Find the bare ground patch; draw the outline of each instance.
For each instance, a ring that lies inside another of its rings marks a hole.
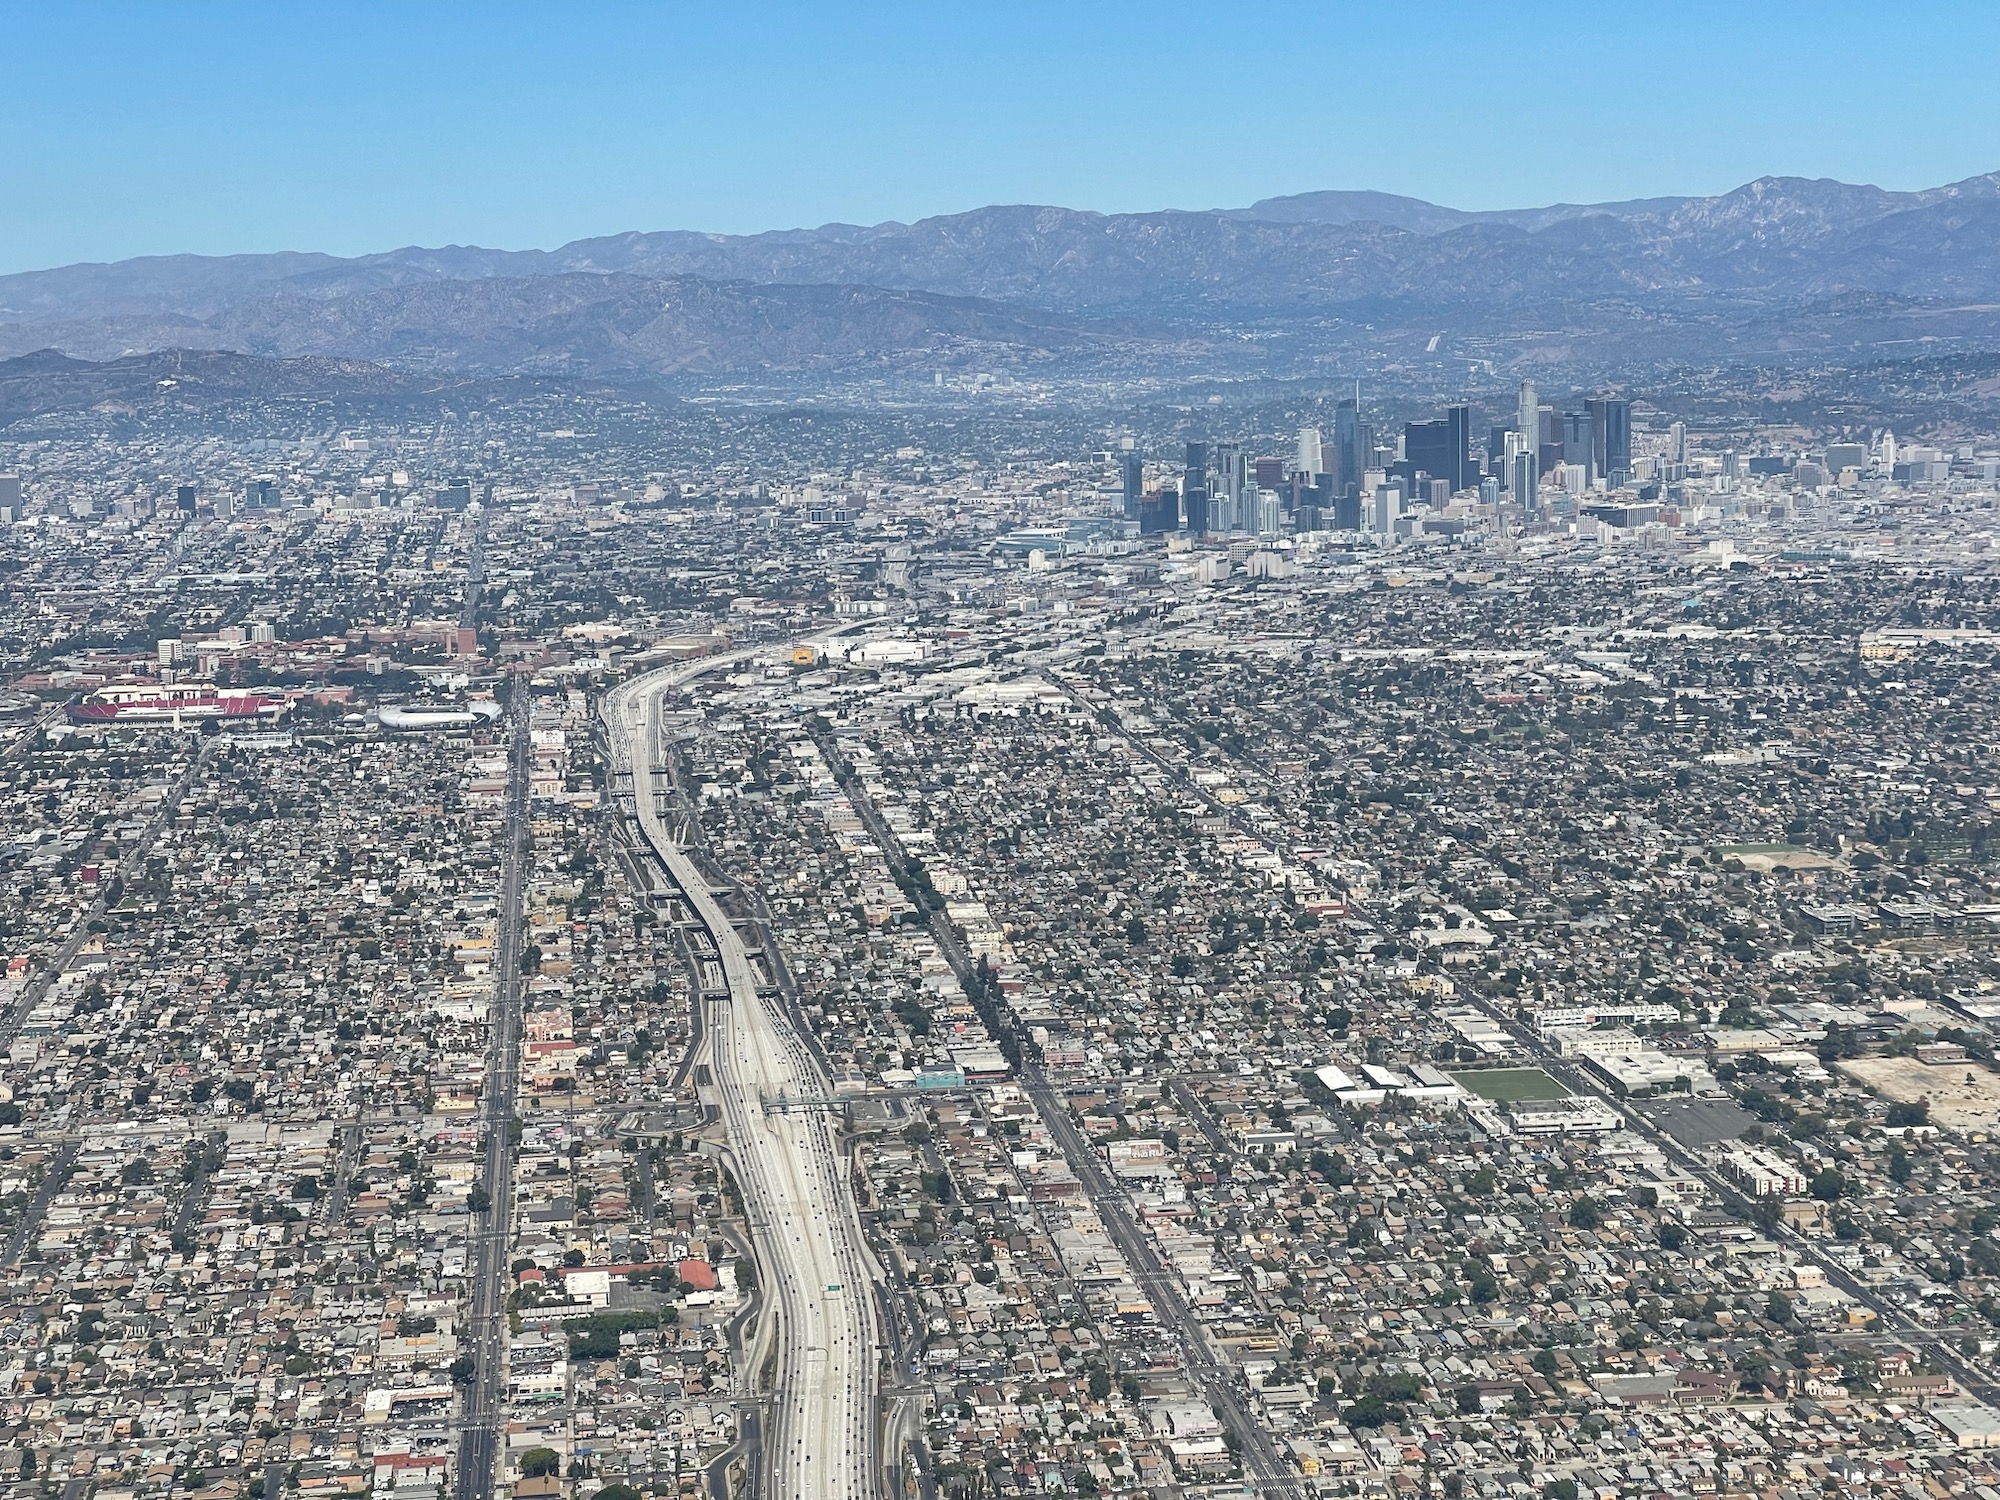
[[[1844,1061],[1836,1064],[1837,1069],[1894,1103],[1929,1099],[1931,1123],[1961,1129],[2000,1126],[2000,1074],[1971,1060],[1932,1066],[1912,1058],[1882,1057]]]

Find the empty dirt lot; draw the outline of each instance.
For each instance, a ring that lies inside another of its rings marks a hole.
[[[1872,1088],[1880,1096],[1893,1102],[1930,1101],[1930,1121],[1939,1125],[1958,1128],[2000,1127],[2000,1074],[1971,1060],[1931,1067],[1912,1058],[1884,1057],[1838,1062],[1837,1070]]]

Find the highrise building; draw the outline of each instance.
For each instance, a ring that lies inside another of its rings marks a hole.
[[[1443,474],[1450,464],[1449,427],[1443,419],[1406,423],[1403,432],[1402,472],[1412,480],[1421,475],[1427,477]]]
[[[1685,423],[1678,420],[1669,425],[1669,458],[1672,463],[1683,465],[1687,462],[1687,436]]]
[[[1538,463],[1541,440],[1540,406],[1536,388],[1532,380],[1523,380],[1519,388],[1516,421],[1516,426],[1522,447],[1536,456]]]
[[[1362,529],[1362,505],[1358,487],[1349,487],[1336,493],[1333,509],[1332,529],[1356,533]]]
[[[1453,494],[1474,488],[1478,477],[1472,455],[1472,443],[1474,428],[1474,407],[1461,404],[1447,407],[1445,417],[1449,430],[1448,440],[1451,447],[1452,467],[1436,477],[1448,480]]]
[[[1568,465],[1581,468],[1586,476],[1586,486],[1599,472],[1593,447],[1593,426],[1591,416],[1588,411],[1584,413],[1562,413],[1559,438],[1561,460]]]
[[[1537,453],[1531,449],[1515,453],[1512,481],[1516,503],[1520,505],[1526,518],[1533,521],[1541,518],[1538,490],[1540,465]]]
[[[1298,433],[1296,471],[1307,475],[1316,476],[1324,472],[1321,432],[1316,427],[1304,427]]]
[[[1406,424],[1404,431],[1404,462],[1411,476],[1421,474],[1446,483],[1452,493],[1472,488],[1474,478],[1470,447],[1472,420],[1472,408],[1464,404],[1448,407],[1444,417],[1433,421]]]
[[[1144,457],[1135,450],[1122,453],[1120,458],[1123,498],[1123,514],[1126,520],[1139,520],[1144,493]]]
[[[1586,400],[1585,407],[1591,430],[1591,451],[1594,477],[1604,479],[1614,486],[1626,484],[1632,472],[1631,437],[1631,401],[1620,398],[1595,398]]]
[[[1195,535],[1206,535],[1210,525],[1209,498],[1209,444],[1201,441],[1192,441],[1186,444],[1181,488],[1182,522],[1185,529]]]
[[[1183,483],[1190,479],[1206,487],[1210,464],[1210,445],[1204,441],[1190,441],[1185,446]]]
[[[1183,528],[1194,536],[1206,536],[1211,528],[1211,522],[1208,493],[1205,486],[1184,480],[1181,495]]]
[[[1386,538],[1393,536],[1396,523],[1402,515],[1404,490],[1400,481],[1386,481],[1373,488],[1373,512],[1370,529],[1378,537]]]
[[[1247,459],[1235,442],[1217,442],[1210,447],[1210,485],[1211,514],[1213,515],[1218,501],[1227,500],[1232,507],[1241,498],[1248,479]]]
[[[1343,399],[1336,407],[1331,461],[1327,467],[1334,477],[1336,495],[1357,494],[1361,474],[1366,465],[1368,440],[1364,440],[1356,401]]]

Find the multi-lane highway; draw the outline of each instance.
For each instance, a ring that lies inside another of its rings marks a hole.
[[[661,756],[661,697],[670,688],[722,663],[713,659],[642,676],[607,698],[605,712],[615,759],[632,772],[636,814],[642,835],[714,943],[716,994],[706,996],[699,1060],[707,1066],[776,1324],[769,1332],[776,1359],[771,1408],[762,1430],[761,1471],[769,1500],[866,1500],[874,1495],[876,1395],[881,1346],[862,1231],[846,1163],[822,1106],[829,1082],[774,994],[762,992],[743,940],[695,861],[676,841],[657,807],[654,773]]]

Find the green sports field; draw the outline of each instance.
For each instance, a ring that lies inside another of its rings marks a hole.
[[[1453,1072],[1451,1076],[1460,1086],[1476,1096],[1495,1101],[1516,1102],[1568,1098],[1569,1091],[1543,1070],[1534,1068],[1518,1069],[1489,1069]]]

